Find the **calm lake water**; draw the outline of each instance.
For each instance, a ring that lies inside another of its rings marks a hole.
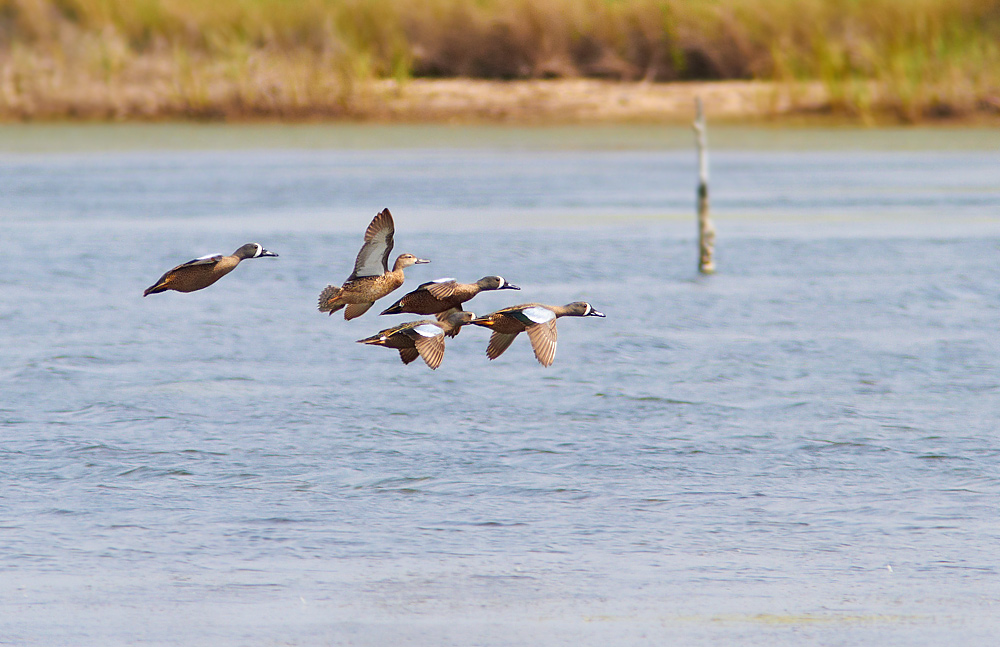
[[[688,129],[246,126],[0,126],[0,645],[765,645],[995,645],[1000,630],[1000,132],[985,130],[844,130],[712,129],[712,199],[718,227],[717,276],[697,277],[693,216],[695,160]],[[432,278],[502,275],[523,290],[485,293],[467,305],[478,314],[519,302],[588,300],[608,318],[561,319],[558,356],[549,370],[538,366],[524,337],[493,363],[484,356],[488,332],[474,327],[449,342],[441,369],[401,365],[395,352],[353,343],[408,317],[327,318],[314,309],[320,289],[349,275],[365,226],[385,206],[396,216],[396,248],[433,260],[409,270],[405,290]],[[213,287],[193,294],[140,295],[167,268],[205,253],[229,252],[253,240],[281,257],[248,261]]]

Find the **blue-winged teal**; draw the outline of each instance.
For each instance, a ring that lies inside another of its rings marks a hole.
[[[143,296],[171,290],[182,292],[191,292],[208,287],[236,268],[240,261],[251,258],[279,256],[265,249],[258,243],[247,243],[230,255],[215,254],[203,256],[179,265],[165,273],[156,283],[145,290]]]
[[[484,291],[507,289],[519,290],[519,287],[508,282],[500,276],[486,276],[474,283],[466,284],[457,283],[454,278],[443,278],[422,284],[416,289],[405,295],[394,304],[382,312],[381,315],[407,313],[430,315],[435,314],[441,321],[452,311],[460,311],[462,304]],[[457,329],[450,336],[458,335]]]
[[[472,321],[476,316],[470,312],[457,311],[450,314],[441,321],[427,320],[414,321],[381,331],[377,335],[357,341],[361,343],[398,349],[402,363],[408,364],[420,356],[431,369],[436,369],[441,363],[445,349],[444,336],[458,329],[463,325]]]
[[[388,259],[393,247],[394,223],[389,210],[385,209],[373,218],[364,235],[364,243],[356,259],[354,271],[342,286],[329,285],[321,293],[319,299],[319,310],[331,314],[345,307],[344,318],[348,320],[361,316],[378,300],[400,287],[404,281],[404,268],[417,264],[431,262],[409,254],[402,254],[396,260],[392,271],[388,271]]]
[[[502,309],[474,320],[470,323],[490,328],[492,332],[486,355],[492,360],[500,356],[511,344],[518,334],[526,330],[537,359],[543,366],[550,366],[554,360],[557,342],[556,319],[565,316],[590,316],[605,317],[587,302],[574,302],[563,306],[552,306],[535,303],[522,304]]]

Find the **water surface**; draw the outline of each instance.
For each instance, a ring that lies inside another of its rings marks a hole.
[[[992,645],[998,632],[999,368],[1000,159],[994,134],[983,132],[713,130],[712,197],[719,230],[718,275],[698,278],[693,234],[694,159],[683,130],[534,130],[346,127],[3,126],[0,159],[0,470],[2,554],[0,644],[306,645],[713,644]],[[406,317],[330,318],[314,310],[320,288],[347,276],[370,216],[387,205],[396,216],[396,247],[434,261],[408,270],[408,287],[441,275],[470,280],[497,272],[524,289],[479,295],[469,306],[482,313],[516,302],[589,300],[608,317],[560,320],[557,362],[543,370],[522,338],[496,362],[485,359],[486,331],[472,328],[450,342],[441,369],[402,365],[394,352],[353,343]],[[249,261],[207,291],[141,297],[142,290],[177,262],[257,240],[281,257]]]

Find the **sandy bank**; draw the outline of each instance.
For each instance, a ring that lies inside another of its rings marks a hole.
[[[574,79],[503,81],[448,79],[381,80],[341,86],[318,77],[283,77],[275,70],[245,78],[227,74],[207,74],[190,88],[182,87],[166,68],[151,65],[105,82],[65,75],[30,84],[13,82],[10,75],[0,79],[0,121],[65,120],[100,121],[143,121],[188,120],[239,122],[244,121],[333,121],[340,120],[411,123],[488,122],[523,124],[598,123],[678,123],[691,121],[695,96],[702,96],[710,119],[729,121],[832,119],[862,122],[875,119],[889,123],[901,120],[889,107],[878,110],[878,88],[873,86],[875,110],[863,119],[842,110],[823,83],[784,83],[752,81],[654,83]],[[975,112],[933,114],[929,121],[994,122],[1000,120],[1000,98],[984,98]]]
[[[821,84],[794,86],[763,82],[737,81],[689,83],[637,83],[590,80],[541,80],[504,82],[472,80],[421,80],[400,84],[390,81],[379,82],[372,88],[368,116],[378,119],[403,120],[479,120],[529,122],[575,122],[686,121],[692,118],[695,97],[701,95],[712,117],[728,120],[756,119],[822,111],[828,100]]]

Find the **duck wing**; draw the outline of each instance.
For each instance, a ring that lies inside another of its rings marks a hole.
[[[434,322],[422,321],[401,332],[413,340],[417,351],[431,369],[436,369],[442,361],[445,348],[444,339],[444,330]]]
[[[531,342],[536,358],[542,365],[547,367],[551,365],[554,361],[557,343],[557,337],[556,320],[554,315],[550,322],[527,326],[526,331]]]
[[[495,311],[486,316],[499,315],[508,315],[513,316],[518,313],[530,307],[535,306],[535,304],[522,304],[520,305],[509,306]]]
[[[400,358],[404,364],[408,364],[412,362],[417,359],[420,355],[419,351],[415,348],[404,348],[399,350]]]
[[[441,300],[449,297],[453,295],[458,284],[455,278],[441,278],[421,285],[418,289],[424,289],[437,299]]]
[[[397,334],[403,334],[412,339],[414,336],[412,329],[420,325],[428,323],[425,321],[421,321],[417,322],[409,322],[400,324],[391,328],[386,329],[379,332],[378,335],[387,338]],[[439,328],[437,332],[441,332]]]
[[[523,306],[510,308],[497,312],[502,312],[508,316],[513,318],[526,326],[530,326],[538,324],[547,324],[556,320],[556,314],[549,308],[534,304]]]
[[[486,353],[490,360],[497,359],[512,343],[519,333],[511,334],[504,334],[493,330]]]
[[[359,277],[372,276],[380,276],[388,272],[388,259],[393,247],[394,224],[389,209],[385,209],[373,218],[365,233],[363,245],[357,256],[354,271],[347,280],[351,281]]]
[[[440,335],[432,338],[421,338],[415,341],[415,345],[417,350],[429,368],[436,369],[442,362],[445,349],[444,336]]]
[[[403,333],[412,327],[413,323],[405,323],[394,327],[385,329],[380,331],[374,335],[357,341],[359,343],[364,343],[376,345],[384,345],[395,335]]]
[[[174,271],[184,267],[203,265],[213,265],[219,262],[225,255],[221,254],[210,254],[196,258],[181,264],[171,270]]]
[[[372,307],[373,303],[362,303],[360,304],[348,304],[344,311],[344,316],[345,320],[350,320],[361,316]]]

